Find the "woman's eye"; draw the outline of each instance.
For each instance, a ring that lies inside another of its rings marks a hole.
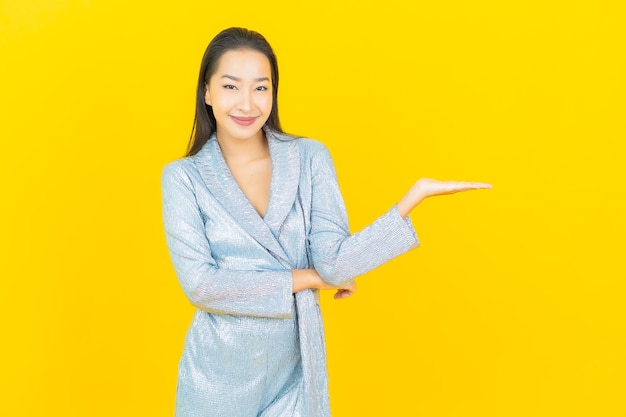
[[[233,85],[224,85],[224,88],[227,89],[233,90],[237,88]]]
[[[261,91],[266,91],[269,89],[265,86],[260,86],[256,88],[256,90]]]

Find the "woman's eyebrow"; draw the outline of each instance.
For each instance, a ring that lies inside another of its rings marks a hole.
[[[241,81],[241,78],[226,74],[221,77],[222,78],[226,78],[235,81]],[[262,77],[254,79],[254,81],[258,82],[265,81],[269,81],[269,78],[267,77]]]

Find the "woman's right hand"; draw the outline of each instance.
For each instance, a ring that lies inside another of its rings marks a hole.
[[[292,269],[293,282],[292,291],[294,293],[306,289],[333,290],[337,290],[334,296],[335,299],[341,299],[349,297],[356,291],[357,287],[356,283],[354,281],[348,285],[339,287],[329,284],[322,279],[315,269]]]
[[[356,282],[354,280],[352,283],[345,287],[338,288],[336,292],[333,297],[335,299],[341,299],[346,298],[352,295],[356,292],[357,286]]]

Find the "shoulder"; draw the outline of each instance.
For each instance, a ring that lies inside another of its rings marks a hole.
[[[323,157],[329,154],[328,148],[320,141],[307,137],[295,136],[284,133],[274,132],[272,130],[271,134],[275,140],[288,146],[293,146],[297,148],[300,154],[301,160],[308,160],[319,155]]]
[[[186,186],[193,189],[194,178],[197,176],[197,168],[192,157],[186,157],[171,162],[165,165],[163,168],[161,176],[161,182],[163,187],[180,186]]]
[[[306,137],[292,137],[291,139],[292,145],[297,147],[299,154],[301,166],[308,172],[314,176],[319,175],[327,176],[329,175],[335,177],[335,169],[333,160],[327,146],[318,140]]]
[[[327,147],[321,142],[317,140],[309,138],[301,138],[297,140],[299,140],[301,149],[305,152],[310,155],[314,155],[321,152],[324,153],[328,153]]]

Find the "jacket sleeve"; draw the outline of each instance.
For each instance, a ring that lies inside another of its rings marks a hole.
[[[204,222],[196,198],[193,181],[178,161],[165,166],[162,176],[163,219],[166,235],[166,240],[172,262],[179,281],[187,297],[194,306],[210,313],[280,318],[289,317],[293,300],[292,289],[292,275],[290,270],[262,271],[244,271],[219,268],[212,256],[210,245],[204,229]]]
[[[311,180],[312,184],[311,211],[311,228],[309,236],[309,245],[315,269],[325,281],[333,285],[346,285],[356,277],[369,271],[411,249],[420,245],[409,217],[402,218],[395,205],[386,213],[360,232],[350,235],[345,207],[338,185],[335,169],[327,149],[323,146],[311,156]]]

